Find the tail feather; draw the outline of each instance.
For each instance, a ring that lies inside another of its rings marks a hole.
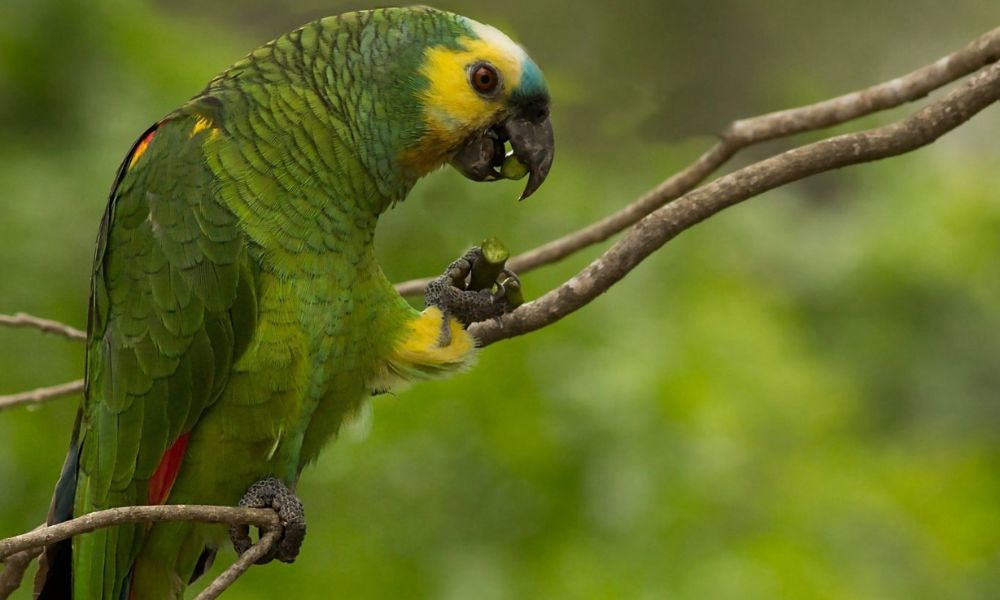
[[[66,600],[72,598],[72,539],[67,539],[50,545],[45,548],[39,560],[39,569],[35,577],[34,586],[35,597],[39,600]],[[73,506],[76,493],[79,458],[79,433],[82,413],[78,411],[68,453],[56,485],[46,524],[52,525],[66,521],[73,517]]]

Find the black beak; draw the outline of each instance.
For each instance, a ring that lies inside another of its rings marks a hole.
[[[477,181],[493,181],[504,178],[498,169],[502,166],[506,154],[505,145],[509,140],[513,156],[528,170],[528,181],[519,199],[523,200],[535,192],[545,180],[552,165],[554,154],[554,137],[547,101],[528,104],[504,121],[468,139],[459,149],[450,163],[468,178]]]

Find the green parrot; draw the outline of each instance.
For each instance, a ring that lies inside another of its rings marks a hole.
[[[478,255],[474,249],[455,262],[427,289],[425,310],[417,311],[398,295],[376,261],[373,240],[379,215],[404,198],[418,179],[448,162],[475,181],[496,181],[512,159],[529,174],[522,198],[537,190],[550,170],[554,149],[547,89],[539,67],[505,33],[467,18],[422,6],[356,12],[318,20],[262,46],[212,80],[200,94],[149,128],[136,142],[119,169],[100,228],[92,276],[84,399],[49,514],[50,524],[114,506],[167,503],[276,507],[286,530],[273,558],[292,562],[306,533],[302,506],[291,491],[300,474],[365,399],[398,383],[446,375],[469,366],[476,348],[466,325],[499,316],[509,307],[502,287],[478,291],[465,283]],[[227,535],[223,526],[173,522],[110,527],[47,547],[35,585],[40,598],[115,599],[177,598],[205,570]],[[230,532],[238,552],[250,546],[245,532]]]

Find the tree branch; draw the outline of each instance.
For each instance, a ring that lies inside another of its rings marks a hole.
[[[32,561],[41,554],[43,548],[39,547],[17,552],[0,561],[4,564],[4,568],[0,573],[0,600],[6,600],[14,591],[20,587],[25,573]],[[45,526],[44,524],[34,529],[37,530]]]
[[[41,553],[41,549],[33,549],[31,550],[17,553],[5,561],[3,571],[0,571],[0,600],[6,600],[14,591],[20,587],[25,573],[33,560]]]
[[[15,328],[33,328],[43,332],[62,336],[70,339],[79,340],[86,340],[86,333],[63,323],[57,321],[36,317],[26,313],[20,312],[13,315],[0,314],[0,325]]]
[[[606,291],[654,251],[683,231],[730,206],[771,189],[815,174],[854,164],[872,161],[908,152],[932,142],[1000,99],[1000,64],[994,64],[947,95],[900,122],[858,133],[838,136],[791,150],[736,171],[692,192],[650,214],[605,253],[560,287],[504,316],[499,322],[485,322],[474,325],[471,330],[482,346],[533,331],[550,324],[575,311]]]
[[[60,523],[46,526],[18,536],[0,540],[0,562],[15,553],[32,548],[43,547],[74,536],[106,527],[129,523],[175,521],[253,525],[267,531],[281,528],[280,522],[274,510],[200,505],[146,505],[114,508],[91,513]]]
[[[627,228],[666,203],[690,191],[742,149],[767,141],[837,125],[922,98],[931,92],[1000,59],[1000,28],[995,28],[959,50],[908,74],[874,86],[810,105],[735,121],[723,130],[717,143],[689,166],[664,181],[631,204],[595,223],[511,258],[507,266],[518,273],[525,273],[542,266],[556,262],[584,248],[603,241]],[[407,296],[421,294],[431,278],[408,280],[396,285],[397,292]]]
[[[34,404],[43,402],[51,399],[71,395],[82,392],[84,388],[84,379],[79,379],[70,382],[54,386],[46,387],[9,395],[4,395],[0,396],[0,411],[24,404]]]
[[[41,527],[27,533],[0,541],[0,561],[5,563],[5,569],[0,575],[0,598],[5,598],[19,586],[25,570],[32,560],[37,557],[43,547],[68,538],[102,528],[129,523],[147,523],[169,521],[193,521],[207,523],[240,524],[257,526],[262,532],[260,540],[221,574],[198,596],[196,600],[212,600],[218,596],[260,558],[264,556],[281,537],[282,527],[276,512],[270,509],[257,509],[237,507],[193,505],[156,505],[119,507],[87,514],[62,523]]]
[[[197,596],[194,600],[214,600],[239,577],[261,558],[267,554],[270,550],[280,539],[280,528],[264,531],[259,541],[242,555]]]
[[[85,332],[60,322],[34,316],[23,312],[19,312],[13,315],[0,314],[0,325],[12,328],[31,328],[43,332],[57,335],[74,340],[87,340]],[[20,405],[39,403],[47,400],[79,393],[84,389],[84,381],[81,379],[54,386],[46,387],[9,395],[0,395],[0,411]]]

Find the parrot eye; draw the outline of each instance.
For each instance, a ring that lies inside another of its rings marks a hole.
[[[499,83],[499,75],[494,67],[486,63],[479,63],[471,69],[470,80],[473,87],[481,94],[489,94],[495,91]]]

